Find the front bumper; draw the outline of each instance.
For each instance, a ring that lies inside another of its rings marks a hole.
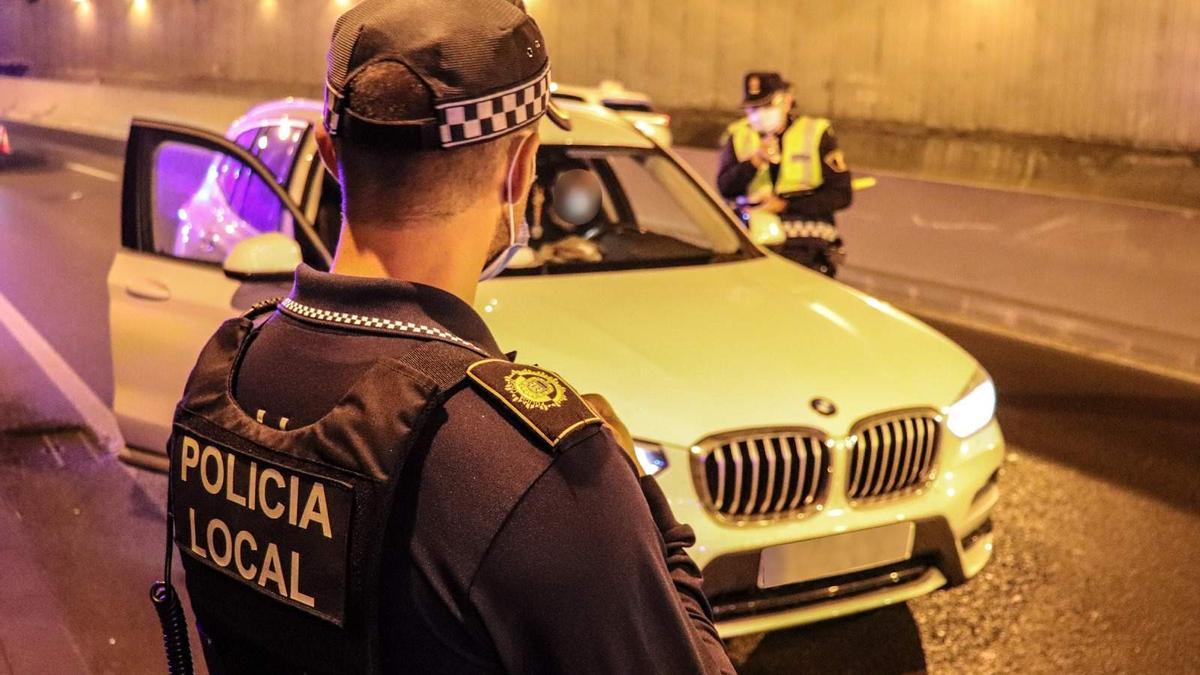
[[[713,606],[719,633],[727,638],[819,621],[906,601],[947,585],[962,583],[977,574],[990,558],[993,546],[990,515],[999,498],[998,477],[1004,454],[1004,439],[995,421],[965,441],[943,433],[935,477],[923,490],[889,500],[852,504],[844,496],[848,464],[845,445],[834,444],[829,492],[824,504],[805,514],[783,520],[738,522],[719,518],[706,509],[696,495],[687,461],[672,459],[671,467],[657,476],[679,520],[693,525],[698,543],[690,552],[705,574],[704,588]],[[767,589],[758,588],[759,561],[765,548],[908,521],[916,526],[912,558],[901,563],[813,581]]]

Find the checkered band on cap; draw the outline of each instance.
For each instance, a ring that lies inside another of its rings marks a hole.
[[[536,121],[546,113],[550,100],[550,71],[548,66],[542,73],[529,82],[505,91],[470,100],[438,105],[437,109],[441,145],[446,148],[488,140],[505,134]]]

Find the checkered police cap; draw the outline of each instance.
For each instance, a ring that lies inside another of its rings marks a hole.
[[[332,136],[391,144],[400,149],[423,150],[448,148],[491,140],[536,122],[547,113],[562,128],[569,129],[568,117],[552,105],[550,94],[550,64],[544,40],[535,21],[525,12],[522,0],[365,0],[341,16],[335,25],[328,58],[324,125]],[[355,111],[351,83],[366,67],[383,62],[402,64],[428,87],[435,116],[423,119],[377,119]]]

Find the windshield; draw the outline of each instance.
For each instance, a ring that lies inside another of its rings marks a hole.
[[[584,272],[704,264],[754,257],[758,255],[735,230],[736,224],[668,155],[653,149],[591,148],[543,146],[537,160],[537,181],[530,194],[526,215],[531,229],[530,250],[515,259],[506,275]],[[602,187],[602,207],[591,221],[577,226],[561,218],[554,209],[552,188],[560,173],[580,169],[593,173]]]

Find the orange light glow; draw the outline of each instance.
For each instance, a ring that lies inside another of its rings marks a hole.
[[[75,18],[77,26],[82,30],[91,31],[95,29],[95,22],[94,9],[91,0],[74,0]]]
[[[144,25],[148,22],[150,15],[150,4],[149,0],[132,0],[130,7],[130,17],[133,22],[139,25]]]

